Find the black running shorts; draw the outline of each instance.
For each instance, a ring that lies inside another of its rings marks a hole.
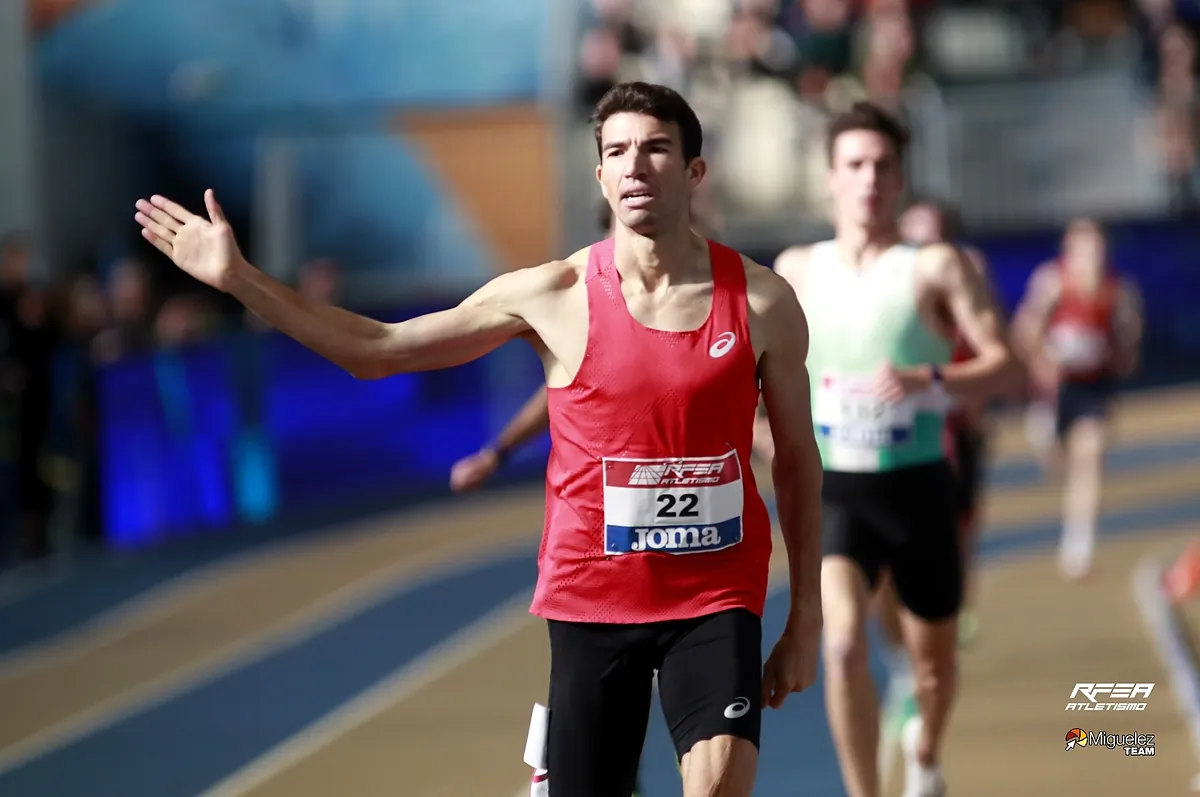
[[[963,568],[959,549],[955,478],[947,461],[940,462],[877,473],[825,472],[823,487],[823,554],[847,556],[861,567],[872,590],[878,586],[883,568],[890,570],[899,601],[917,616],[932,622],[957,615],[963,598]]]
[[[960,426],[952,432],[952,444],[955,450],[956,465],[954,472],[956,487],[955,494],[956,508],[960,519],[973,517],[977,509],[982,484],[986,453],[986,439],[983,433],[975,429]]]
[[[549,621],[551,665],[547,751],[550,788],[554,797],[629,797],[634,788],[650,710],[654,672],[658,671],[658,686],[663,712],[680,760],[697,742],[728,734],[759,744],[761,716],[762,635],[760,618],[747,610],[732,610],[688,620],[632,625],[598,624]]]
[[[1065,380],[1060,386],[1057,398],[1056,415],[1056,434],[1060,439],[1064,439],[1076,422],[1084,418],[1102,419],[1107,417],[1115,391],[1115,382],[1111,379],[1106,378],[1092,381],[1077,381]]]

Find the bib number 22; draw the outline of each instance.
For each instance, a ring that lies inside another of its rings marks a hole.
[[[696,508],[698,503],[698,496],[693,493],[686,493],[677,496],[672,494],[661,494],[657,496],[657,502],[659,506],[656,516],[660,518],[695,518],[700,516]]]

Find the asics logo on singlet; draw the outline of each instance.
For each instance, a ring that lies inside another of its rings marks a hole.
[[[700,549],[719,546],[722,542],[717,526],[694,527],[635,528],[636,539],[631,543],[631,550],[637,552],[663,550],[690,549]]]
[[[738,697],[724,709],[724,716],[729,719],[737,719],[746,715],[749,711],[751,707],[750,701],[744,697]]]
[[[715,343],[710,348],[710,356],[714,358],[720,358],[730,351],[737,339],[735,333],[731,332],[725,332],[720,335]]]

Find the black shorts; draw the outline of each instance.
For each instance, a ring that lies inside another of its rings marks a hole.
[[[549,621],[551,664],[547,750],[549,780],[554,797],[629,797],[634,788],[649,716],[654,674],[657,669],[661,705],[680,760],[698,741],[729,734],[759,744],[761,719],[762,635],[761,618],[746,610],[732,610],[694,619],[635,625],[596,624]]]
[[[883,569],[889,569],[899,601],[918,617],[932,621],[950,618],[959,612],[963,595],[963,565],[959,551],[954,477],[948,462],[940,462],[878,473],[825,472],[823,488],[823,554],[846,556],[860,565],[872,590],[878,587]]]
[[[1075,381],[1065,380],[1060,386],[1057,397],[1056,418],[1056,435],[1061,439],[1065,437],[1076,422],[1084,418],[1106,418],[1115,390],[1115,383],[1110,379],[1105,378],[1092,381]]]
[[[958,427],[952,433],[955,461],[954,474],[956,487],[955,492],[955,505],[959,518],[972,516],[976,511],[983,478],[984,461],[986,454],[986,438],[980,431],[967,427]]]

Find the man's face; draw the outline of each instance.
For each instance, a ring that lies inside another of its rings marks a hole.
[[[1063,253],[1066,266],[1070,273],[1087,283],[1097,284],[1107,270],[1108,253],[1104,236],[1096,225],[1088,221],[1079,221],[1071,224],[1064,237]]]
[[[877,132],[865,130],[851,130],[839,135],[834,144],[831,163],[828,175],[828,184],[832,195],[834,211],[838,220],[864,226],[875,226],[883,220],[893,217],[898,199],[903,190],[904,184],[902,169],[898,154],[888,138]]]
[[[640,234],[651,234],[674,226],[682,215],[687,214],[693,192],[704,176],[705,165],[701,157],[685,163],[678,126],[644,114],[624,112],[613,115],[604,122],[601,132],[600,162],[595,173],[617,222]]]

